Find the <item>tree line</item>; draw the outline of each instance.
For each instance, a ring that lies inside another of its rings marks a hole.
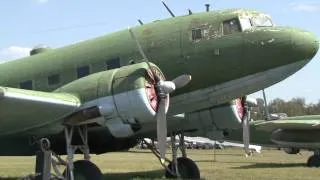
[[[306,103],[306,102],[305,98],[300,97],[296,97],[288,101],[278,98],[274,99],[268,103],[267,107],[268,107],[269,114],[274,113],[286,113],[289,117],[292,116],[316,115],[320,115],[320,100],[316,103]],[[252,111],[252,118],[255,119],[266,119],[266,112],[264,104],[264,100],[258,97],[257,102],[258,106],[253,108]]]

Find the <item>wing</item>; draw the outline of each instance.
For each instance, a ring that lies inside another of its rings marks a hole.
[[[34,91],[3,87],[0,87],[0,136],[11,134],[19,132],[23,132],[52,123],[58,121],[62,122],[63,118],[75,111],[81,104],[79,99],[75,96],[65,93],[55,93]],[[51,127],[52,132],[57,132],[61,131],[61,127]]]
[[[283,119],[270,121],[263,121],[255,123],[255,125],[258,129],[266,131],[273,131],[277,129],[284,129],[301,130],[305,130],[320,129],[320,116],[316,115],[318,116],[300,116]]]

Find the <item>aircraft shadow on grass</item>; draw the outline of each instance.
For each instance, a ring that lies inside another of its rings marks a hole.
[[[242,166],[236,167],[232,167],[232,169],[244,169],[261,168],[282,168],[299,167],[304,167],[307,165],[304,163],[254,163],[254,164]]]
[[[107,173],[103,174],[103,179],[111,179],[120,180],[137,179],[161,179],[164,175],[164,170],[160,169],[159,170],[147,171],[137,172],[133,172],[115,173]],[[15,180],[20,179],[23,177],[0,177],[0,180]]]
[[[115,173],[106,173],[103,175],[103,179],[113,179],[117,180],[138,179],[161,179],[164,175],[164,170],[160,169],[158,170],[147,171],[137,172],[133,172]]]

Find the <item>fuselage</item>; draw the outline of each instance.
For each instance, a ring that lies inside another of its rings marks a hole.
[[[255,11],[239,10],[228,10],[206,13],[201,13],[188,16],[183,16],[155,22],[133,28],[143,48],[149,59],[160,67],[169,80],[183,73],[191,74],[193,78],[192,83],[176,94],[180,94],[219,84],[260,72],[297,62],[305,60],[305,64],[314,56],[319,46],[313,34],[293,28],[274,27],[269,17]],[[32,85],[30,89],[42,91],[52,91],[79,78],[77,71],[85,71],[83,75],[86,75],[143,61],[134,40],[130,36],[129,31],[127,29],[111,34],[65,47],[51,50],[18,60],[4,63],[0,65],[0,86],[23,88],[25,82],[31,81]],[[48,83],[48,78],[54,75],[59,75],[59,81],[52,83]],[[254,19],[261,18],[255,21],[267,21],[262,24],[254,24]],[[247,24],[251,21],[251,27]]]

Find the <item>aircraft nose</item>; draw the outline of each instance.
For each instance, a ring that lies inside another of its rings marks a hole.
[[[309,60],[313,58],[316,54],[318,52],[319,46],[319,41],[318,41],[316,36],[312,33],[307,31],[297,30],[298,31],[293,31],[291,35],[291,41],[293,57],[299,58],[301,60]]]

